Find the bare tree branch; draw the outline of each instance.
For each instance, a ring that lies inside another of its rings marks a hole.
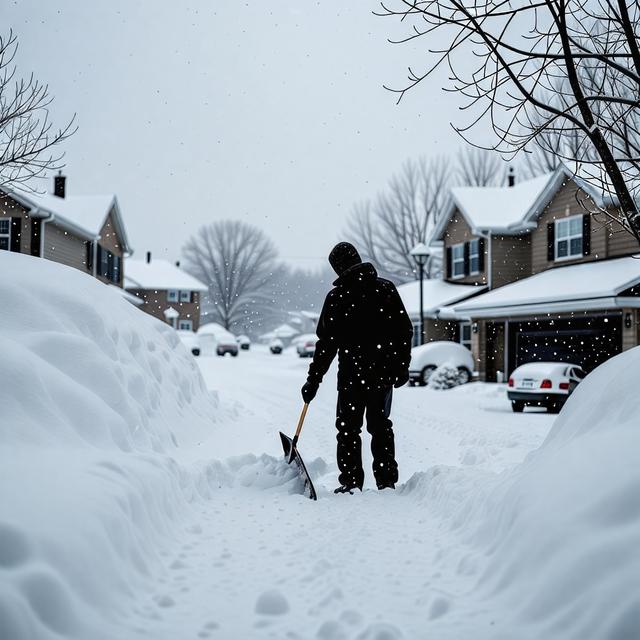
[[[26,190],[32,190],[31,181],[61,167],[64,153],[56,153],[54,148],[69,137],[76,131],[75,116],[62,128],[54,129],[49,117],[49,107],[52,101],[47,85],[43,85],[31,75],[28,79],[16,79],[16,68],[14,63],[18,45],[16,36],[10,31],[8,36],[0,36],[0,187],[6,186]]]

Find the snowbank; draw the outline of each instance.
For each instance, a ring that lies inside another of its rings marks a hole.
[[[0,339],[0,587],[0,637],[13,639],[75,637],[115,637],[112,626],[133,614],[124,605],[127,595],[143,587],[157,561],[159,551],[175,530],[193,492],[193,483],[171,456],[182,445],[196,442],[214,428],[217,401],[205,386],[194,361],[171,328],[136,309],[115,291],[78,271],[47,261],[4,251],[0,253]]]
[[[544,444],[512,472],[483,479],[462,469],[438,468],[414,476],[403,489],[403,493],[411,495],[445,518],[471,551],[460,563],[459,573],[478,566],[479,581],[467,601],[468,611],[459,613],[459,620],[474,619],[474,638],[517,637],[521,640],[548,639],[577,640],[628,639],[640,637],[640,427],[637,386],[640,375],[640,347],[607,361],[588,376],[569,399]]]

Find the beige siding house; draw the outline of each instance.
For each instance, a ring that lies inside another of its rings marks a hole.
[[[141,302],[140,309],[180,330],[198,331],[200,323],[200,295],[208,289],[203,283],[181,269],[178,264],[173,264],[165,260],[153,260],[149,251],[145,261],[128,261],[125,285],[127,292],[137,297]]]
[[[629,256],[640,253],[636,240],[618,228],[598,223],[589,211],[614,207],[615,203],[601,195],[588,183],[574,176],[563,166],[553,173],[507,187],[453,189],[450,213],[437,227],[435,238],[445,246],[445,280],[449,282],[486,283],[487,291],[476,297],[440,308],[438,318],[472,323],[472,348],[481,380],[494,380],[507,377],[515,367],[529,361],[558,360],[579,364],[589,371],[611,356],[640,342],[640,261]],[[474,243],[480,239],[481,259],[473,259],[479,253]]]
[[[25,193],[8,189],[0,190],[0,249],[14,251],[40,257],[73,267],[98,278],[104,282],[122,288],[125,259],[131,251],[119,206],[115,195],[95,196],[69,196],[66,192],[66,177],[59,175],[54,178],[54,194]]]

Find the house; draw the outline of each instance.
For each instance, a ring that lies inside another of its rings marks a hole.
[[[486,285],[480,284],[462,284],[452,283],[442,279],[428,279],[423,281],[423,308],[424,330],[423,343],[439,340],[450,340],[459,342],[471,349],[471,323],[454,319],[443,319],[438,315],[441,308],[469,298],[486,290]],[[413,340],[413,346],[420,344],[420,284],[418,280],[398,286],[398,292],[414,327]]]
[[[6,188],[0,189],[0,250],[8,250],[44,258],[76,268],[97,278],[108,284],[122,287],[125,258],[132,253],[117,200],[114,195],[94,196],[69,196],[66,192],[66,177],[60,174],[55,176],[53,194],[28,193]]]
[[[129,293],[142,300],[140,309],[180,330],[198,331],[200,323],[200,294],[207,291],[207,286],[180,268],[179,263],[173,264],[165,260],[151,260],[151,253],[147,252],[145,261],[128,260],[127,273],[124,286]]]
[[[549,359],[572,361],[590,370],[611,356],[639,343],[640,261],[629,257],[640,250],[634,238],[615,226],[598,224],[585,209],[585,205],[613,210],[616,203],[562,166],[554,172],[525,182],[504,187],[453,189],[451,207],[446,218],[440,222],[436,237],[445,246],[445,281],[486,284],[487,291],[471,299],[456,302],[439,310],[439,317],[452,322],[472,322],[472,348],[482,380],[496,380],[524,362]]]

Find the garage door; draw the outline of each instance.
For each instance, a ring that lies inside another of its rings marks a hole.
[[[578,364],[590,371],[611,357],[622,351],[622,316],[618,315],[603,317],[588,317],[579,319],[514,323],[513,331],[515,340],[515,366],[534,361],[564,361]]]

